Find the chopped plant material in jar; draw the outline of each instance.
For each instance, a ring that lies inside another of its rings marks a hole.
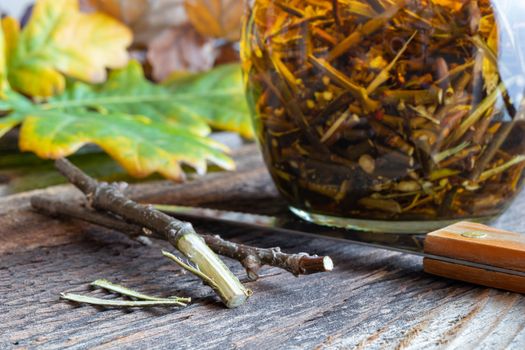
[[[520,190],[525,166],[525,101],[525,7],[505,0],[253,0],[245,25],[242,46],[243,66],[249,99],[261,148],[276,185],[293,207],[310,213],[369,220],[419,221],[493,217],[501,212]]]

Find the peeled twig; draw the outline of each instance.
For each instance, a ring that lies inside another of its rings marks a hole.
[[[91,283],[91,286],[100,288],[125,296],[140,300],[147,301],[169,301],[176,300],[182,303],[190,303],[192,298],[186,297],[182,297],[172,296],[167,298],[157,297],[152,296],[141,293],[120,285],[116,284],[104,279],[100,279]]]
[[[218,287],[213,279],[206,275],[199,269],[186,263],[182,259],[175,255],[170,253],[170,252],[163,250],[162,251],[163,256],[173,261],[178,265],[184,269],[190,272],[204,281],[204,283],[208,285],[214,289],[217,289]]]
[[[267,265],[281,268],[295,275],[310,274],[329,271],[333,270],[333,262],[329,256],[312,256],[306,253],[288,254],[281,252],[279,248],[259,248],[232,242],[213,235],[202,235],[207,245],[216,253],[239,261],[245,268],[248,276],[252,281],[257,279],[259,270],[262,266]],[[140,226],[133,224],[127,223],[106,213],[97,212],[76,204],[66,203],[59,200],[41,196],[36,196],[30,199],[32,206],[39,211],[51,216],[66,216],[81,220],[121,232],[132,238],[138,237],[143,235],[152,238],[165,239],[165,237],[149,230],[145,230]]]
[[[61,299],[79,303],[108,307],[141,307],[164,306],[187,306],[187,303],[191,303],[191,298],[173,296],[165,298],[150,296],[111,282],[104,279],[100,279],[91,283],[91,286],[98,287],[109,291],[115,293],[132,298],[132,300],[112,300],[76,294],[74,293],[61,293]]]
[[[164,306],[186,306],[186,304],[175,299],[149,300],[115,300],[105,299],[81,295],[73,293],[61,293],[61,298],[66,300],[85,304],[89,304],[97,306],[114,307],[141,307]]]
[[[195,231],[190,223],[180,221],[161,212],[152,207],[139,204],[129,199],[123,195],[118,184],[99,183],[84,173],[66,159],[58,159],[55,163],[56,168],[73,184],[85,194],[91,206],[97,210],[106,211],[118,216],[131,223],[138,225],[163,236],[175,247],[198,267],[200,271],[215,282],[211,286],[226,305],[231,308],[242,305],[249,298],[250,293],[231,272],[226,266],[209,248]]]

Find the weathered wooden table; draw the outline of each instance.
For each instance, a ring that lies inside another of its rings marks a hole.
[[[117,233],[75,221],[50,219],[33,212],[29,207],[30,192],[0,200],[0,348],[73,348],[82,349],[105,348],[227,349],[232,348],[249,349],[358,348],[427,349],[432,348],[525,349],[525,296],[434,277],[421,272],[422,259],[407,255],[320,239],[312,239],[206,225],[201,225],[201,230],[216,233],[233,240],[266,247],[277,246],[288,252],[304,251],[331,256],[336,264],[335,272],[297,277],[277,269],[265,267],[260,281],[246,283],[255,293],[246,305],[234,310],[225,309],[208,288],[160,255],[160,246],[167,248],[163,242],[144,246]],[[132,186],[131,193],[134,198],[147,202],[198,204],[226,208],[242,208],[264,212],[284,210],[284,203],[277,198],[260,161],[250,148],[240,152],[240,169],[238,174],[211,174],[202,179],[182,185],[161,182]],[[88,283],[99,278],[105,278],[150,294],[192,296],[195,302],[183,309],[165,308],[122,310],[80,306],[58,300],[59,292],[71,291],[100,296],[105,292],[89,290]],[[496,226],[525,233],[525,223],[522,219],[525,198],[524,193],[498,222]],[[36,193],[47,193],[73,200],[79,195],[71,186],[59,186]],[[239,277],[245,272],[237,262],[228,260],[228,264]],[[251,185],[239,185],[238,179],[248,176],[253,180]]]

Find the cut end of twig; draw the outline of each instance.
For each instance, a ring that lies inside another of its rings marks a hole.
[[[324,270],[327,272],[329,272],[333,270],[334,266],[333,261],[329,256],[325,256],[324,258],[323,256],[323,260]]]
[[[333,270],[334,266],[332,259],[328,256],[304,256],[300,261],[299,265],[301,270],[303,274],[311,274],[321,272],[329,272]]]
[[[245,293],[247,294],[240,295],[236,295],[232,297],[226,302],[226,306],[231,309],[236,308],[244,304],[248,298],[251,294],[249,293]]]

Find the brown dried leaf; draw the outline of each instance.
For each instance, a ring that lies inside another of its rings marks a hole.
[[[86,6],[85,8],[92,10],[98,10],[118,19],[128,25],[130,25],[137,21],[146,11],[149,5],[147,0],[83,0]]]
[[[172,73],[179,71],[186,71],[195,72],[209,69],[215,64],[217,59],[222,63],[238,61],[237,53],[229,44],[221,48],[214,48],[210,38],[220,37],[235,40],[239,39],[240,29],[240,20],[242,9],[242,2],[229,0],[210,1],[160,0],[81,0],[84,4],[83,9],[93,11],[102,11],[126,23],[134,31],[134,49],[141,51],[147,47],[147,57],[152,69],[152,75],[155,80],[162,80]],[[193,27],[189,22],[186,10],[190,11]],[[144,57],[139,54],[138,59],[144,63]]]
[[[235,0],[185,0],[185,8],[190,21],[195,27],[199,33],[205,36],[217,38],[222,38],[234,41],[239,40],[241,32],[241,19],[243,12],[243,1]]]
[[[146,47],[155,37],[159,35],[168,28],[182,25],[188,22],[184,6],[184,0],[83,0],[86,5],[84,9],[101,11],[119,19],[127,24],[133,30],[134,34],[135,45]]]
[[[147,57],[153,69],[153,78],[158,81],[165,80],[172,72],[196,72],[212,68],[215,62],[218,52],[211,39],[205,38],[198,33],[194,28],[188,25],[166,29],[152,41],[148,47]]]

